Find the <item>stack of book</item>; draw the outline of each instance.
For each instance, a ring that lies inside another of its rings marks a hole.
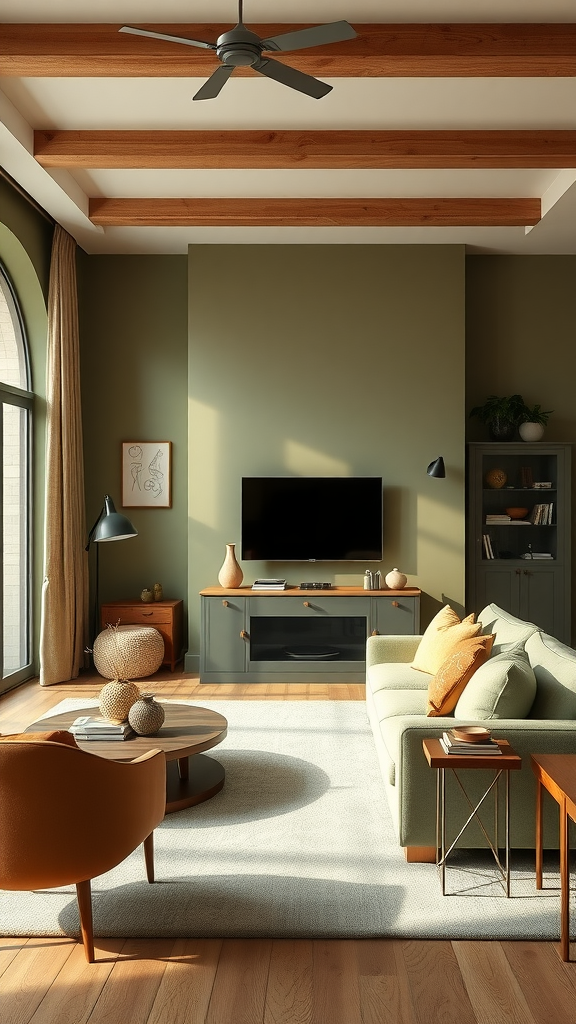
[[[503,514],[486,514],[486,525],[503,524],[509,523],[512,521],[510,516],[506,514],[502,513]]]
[[[485,555],[487,559],[494,559],[495,557],[494,550],[492,544],[491,537],[487,534],[483,534],[483,543]]]
[[[79,716],[68,729],[78,741],[99,740],[104,741],[125,740],[133,736],[134,732],[127,721],[120,723],[113,723],[100,716]]]
[[[440,737],[439,741],[445,753],[452,754],[466,755],[470,754],[495,755],[501,754],[500,748],[495,740],[490,737],[488,737],[480,742],[476,741],[468,742],[455,737],[451,731],[447,731]]]
[[[552,553],[546,552],[534,552],[530,550],[530,551],[521,555],[522,559],[541,559],[539,560],[553,559]]]
[[[251,590],[283,590],[287,589],[287,583],[286,579],[278,579],[258,579],[253,582]]]

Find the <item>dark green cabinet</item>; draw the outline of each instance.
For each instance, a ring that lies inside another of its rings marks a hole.
[[[470,444],[468,450],[468,534],[467,557],[467,609],[476,613],[489,603],[494,603],[566,643],[571,644],[570,596],[571,592],[571,521],[570,510],[571,444],[536,444],[514,443]]]
[[[275,593],[256,593],[248,587],[229,591],[212,587],[201,593],[201,629],[200,682],[363,682],[365,678],[365,653],[367,636],[374,633],[416,634],[419,630],[420,590],[366,592],[359,588],[336,588],[328,593],[305,592],[296,589]]]

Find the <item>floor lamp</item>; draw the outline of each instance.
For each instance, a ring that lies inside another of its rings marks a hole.
[[[105,495],[104,504],[88,536],[88,542],[85,550],[88,552],[92,543],[98,544],[105,542],[122,540],[137,536],[138,532],[127,517],[116,511],[113,501],[109,495]],[[91,644],[91,648],[98,633],[99,589],[99,546],[96,550],[95,598]]]

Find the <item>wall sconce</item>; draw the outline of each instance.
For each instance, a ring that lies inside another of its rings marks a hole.
[[[441,478],[445,478],[446,475],[443,457],[439,457],[430,463],[427,468],[427,474],[432,477]]]
[[[116,511],[113,501],[109,495],[105,495],[104,504],[96,521],[90,531],[87,544],[85,550],[88,552],[92,543],[98,544],[96,551],[95,596],[91,642],[92,646],[98,631],[99,595],[99,543],[128,539],[137,536],[138,532],[127,517]]]

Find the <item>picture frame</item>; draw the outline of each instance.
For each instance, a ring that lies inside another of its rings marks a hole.
[[[123,441],[121,448],[122,507],[127,508],[171,508],[171,451],[172,443],[168,441]]]

